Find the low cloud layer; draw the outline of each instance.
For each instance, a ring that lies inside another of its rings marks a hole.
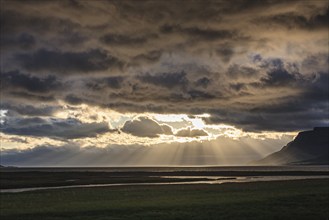
[[[204,136],[208,136],[208,134],[205,130],[201,129],[195,129],[188,127],[187,128],[181,129],[177,131],[176,136],[185,137],[195,137]]]
[[[52,118],[48,119],[47,120],[39,117],[32,117],[30,118],[17,118],[6,120],[2,126],[0,131],[6,134],[12,134],[22,136],[50,137],[57,138],[62,138],[69,139],[89,137],[95,137],[99,134],[105,133],[110,131],[109,127],[107,123],[83,123],[76,119],[68,119],[64,120]]]
[[[170,126],[164,124],[160,124],[154,120],[151,119],[146,117],[139,117],[130,121],[126,121],[124,125],[121,130],[124,132],[137,136],[144,137],[157,137],[162,134],[170,135],[173,134],[172,129]]]

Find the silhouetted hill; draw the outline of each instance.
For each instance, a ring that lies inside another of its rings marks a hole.
[[[329,164],[329,156],[328,152],[329,146],[329,127],[317,127],[312,130],[300,132],[293,141],[289,143],[285,146],[279,151],[269,155],[262,159],[253,163],[253,164],[264,165],[268,165],[301,164],[305,165],[316,164]]]

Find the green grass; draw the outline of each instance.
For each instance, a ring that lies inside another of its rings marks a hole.
[[[51,190],[29,192],[13,194],[5,193],[1,195],[1,219],[48,220],[70,219],[83,220],[90,219],[94,220],[117,219],[141,219],[145,220],[168,219],[257,219],[329,219],[329,179],[325,180],[306,180],[269,182],[235,183],[216,185],[177,185],[155,186],[132,186]]]

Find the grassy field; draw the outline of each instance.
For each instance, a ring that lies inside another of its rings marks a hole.
[[[324,219],[329,219],[329,179],[323,180],[310,180],[240,183],[233,183],[218,185],[177,185],[155,186],[130,186],[50,190],[29,192],[13,194],[6,193],[1,194],[1,219],[48,220],[73,219],[79,220],[132,219],[152,220],[157,219],[217,219]]]

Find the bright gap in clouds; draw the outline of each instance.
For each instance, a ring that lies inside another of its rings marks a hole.
[[[185,122],[189,123],[194,127],[192,128],[202,129],[206,126],[204,120],[203,122],[202,118],[206,118],[211,116],[209,114],[191,115],[189,116],[185,114],[150,114],[150,116],[154,118],[157,121],[166,123],[175,122]]]
[[[266,132],[258,133],[245,132],[233,126],[224,124],[207,124],[202,120],[210,116],[206,114],[197,115],[177,114],[156,114],[152,113],[132,114],[120,113],[115,111],[87,105],[75,106],[74,107],[66,105],[61,110],[50,117],[43,118],[49,125],[56,128],[61,124],[78,129],[93,128],[89,125],[95,126],[102,123],[109,124],[109,132],[101,133],[91,137],[87,132],[85,137],[71,138],[60,137],[61,133],[52,133],[58,136],[35,136],[31,135],[25,136],[1,133],[1,150],[8,156],[16,154],[32,154],[46,151],[48,155],[52,155],[53,160],[45,160],[41,162],[49,165],[58,164],[56,156],[61,155],[59,159],[66,158],[64,165],[75,165],[83,161],[87,156],[99,166],[116,165],[137,165],[141,166],[148,165],[240,165],[249,161],[260,158],[279,149],[292,139],[295,133]],[[123,127],[137,121],[137,129],[145,131],[141,133],[127,132]],[[20,121],[11,118],[10,114],[3,114],[3,120],[15,127]],[[152,133],[155,128],[171,127],[172,133]],[[38,165],[40,161],[34,162],[35,158],[28,160],[28,165]],[[71,119],[72,125],[64,122]],[[150,131],[153,136],[148,135]],[[80,123],[74,124],[77,120]]]
[[[111,143],[120,144],[136,144],[149,145],[163,143],[168,143],[177,142],[181,143],[195,141],[199,142],[212,140],[221,136],[236,139],[243,137],[248,136],[258,139],[271,138],[277,138],[284,134],[295,135],[295,133],[267,132],[257,133],[245,132],[233,126],[224,124],[206,124],[204,120],[211,116],[208,114],[198,114],[194,115],[180,114],[165,114],[143,113],[136,114],[132,113],[121,113],[111,110],[85,104],[70,106],[61,101],[61,109],[55,113],[50,117],[42,117],[49,122],[59,120],[76,120],[81,124],[104,123],[108,124],[109,131],[101,134],[97,134],[97,138],[91,137],[84,137],[76,139],[83,146],[89,146],[104,147]],[[146,131],[141,135],[137,135],[133,132],[126,132],[124,128],[127,123],[138,121],[138,128]],[[15,123],[20,124],[19,120],[6,116],[9,111],[1,110],[1,120],[14,127]],[[164,127],[171,130],[170,132],[163,132],[153,133],[159,126],[161,130]],[[37,138],[39,141],[47,138],[49,143],[49,137],[32,137],[30,139]],[[15,134],[2,134],[5,136],[15,136]],[[64,140],[57,136],[56,140]],[[25,145],[21,141],[20,146]],[[149,131],[153,135],[148,135]],[[7,144],[7,146],[12,146],[12,144]],[[23,116],[22,120],[27,118]]]
[[[198,114],[194,115],[180,114],[173,114],[135,113],[123,113],[94,106],[84,104],[73,106],[68,105],[64,103],[60,103],[61,107],[59,111],[55,112],[53,116],[46,116],[41,118],[50,126],[55,122],[54,129],[62,123],[70,120],[79,124],[71,125],[76,129],[81,129],[83,125],[89,125],[88,128],[92,128],[91,125],[95,126],[99,124],[104,123],[108,125],[108,131],[91,136],[87,132],[86,136],[66,139],[60,136],[56,133],[52,133],[53,136],[34,136],[32,135],[22,136],[12,133],[1,133],[2,141],[2,147],[7,149],[16,147],[21,149],[34,147],[41,144],[62,145],[65,143],[76,143],[83,147],[106,147],[112,144],[121,145],[132,145],[136,144],[141,145],[148,146],[166,143],[168,144],[173,143],[203,142],[215,140],[222,137],[238,140],[242,138],[249,137],[256,139],[263,140],[267,138],[273,139],[280,138],[284,135],[294,136],[296,133],[267,132],[255,133],[249,132],[245,132],[233,126],[225,124],[206,124],[204,120],[211,116],[208,114]],[[19,120],[9,115],[7,111],[1,109],[1,120],[4,123],[13,127],[18,126],[19,129],[25,128],[19,123],[27,118],[23,117]],[[124,130],[125,125],[134,123],[131,122],[138,122],[137,127]],[[161,132],[163,128],[167,128],[167,132]],[[160,129],[158,133],[154,133],[155,129]],[[127,132],[136,129],[138,131]],[[138,132],[143,129],[143,133]]]
[[[189,119],[187,115],[185,114],[154,114],[151,116],[155,118],[154,119],[160,122],[178,122],[185,121]]]

